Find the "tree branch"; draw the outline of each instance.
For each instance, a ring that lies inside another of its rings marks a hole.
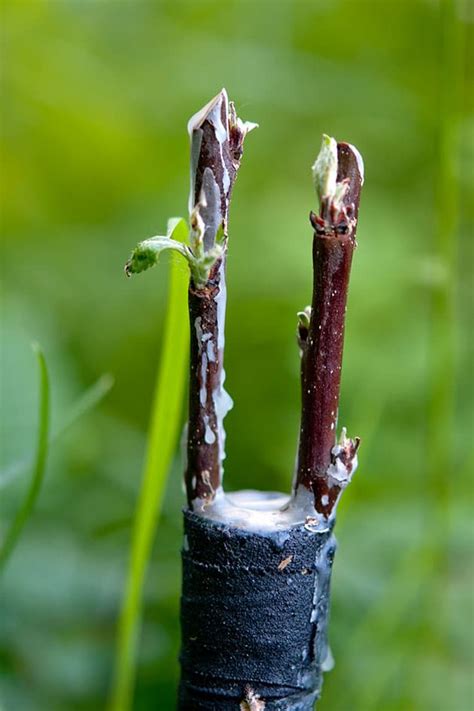
[[[316,185],[320,198],[320,215],[310,214],[310,220],[314,229],[313,252],[314,281],[312,307],[300,314],[299,339],[301,356],[302,412],[296,482],[296,490],[301,485],[313,492],[315,509],[326,516],[331,514],[342,490],[347,484],[355,468],[359,439],[347,440],[344,429],[340,442],[336,445],[336,432],[340,386],[346,305],[352,257],[354,252],[361,185],[363,181],[363,165],[359,154],[353,146],[324,137],[321,151],[313,168]]]
[[[185,480],[188,504],[192,508],[196,499],[205,504],[211,502],[222,483],[222,461],[225,456],[224,448],[225,438],[223,419],[233,403],[224,388],[225,373],[223,367],[226,294],[225,273],[228,215],[230,199],[242,155],[244,137],[255,125],[239,120],[232,102],[228,101],[227,93],[223,90],[189,121],[188,128],[191,139],[191,188],[189,205],[195,252],[200,250],[204,256],[209,255],[213,262],[206,282],[198,285],[192,277],[189,289],[189,305],[191,340],[190,357],[189,410],[187,452],[187,465]]]

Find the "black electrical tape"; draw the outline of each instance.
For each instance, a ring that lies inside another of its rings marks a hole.
[[[301,525],[281,531],[256,533],[233,527],[184,511],[183,584],[181,607],[182,645],[180,659],[182,671],[178,705],[180,711],[219,711],[260,708],[266,711],[311,711],[321,691],[323,666],[328,654],[327,632],[330,577],[336,542],[331,531],[316,532]],[[250,698],[258,698],[262,706],[250,706]]]

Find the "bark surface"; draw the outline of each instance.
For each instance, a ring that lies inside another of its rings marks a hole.
[[[217,246],[222,248],[222,254],[213,265],[206,284],[197,286],[191,278],[189,290],[190,331],[191,341],[187,465],[185,481],[188,502],[191,507],[196,499],[212,500],[221,483],[225,435],[223,420],[232,403],[223,386],[225,375],[223,368],[226,295],[225,271],[227,248],[227,230],[230,199],[240,164],[245,136],[254,125],[240,121],[224,90],[191,119],[188,125],[191,141],[191,188],[189,206],[191,215],[195,210],[202,224],[204,253],[210,254]]]
[[[313,245],[313,264],[314,284],[309,329],[303,334],[300,330],[302,409],[297,471],[297,484],[313,491],[316,511],[326,516],[331,515],[343,487],[329,473],[334,463],[334,450],[336,439],[347,298],[353,253],[356,245],[356,233],[360,194],[363,178],[358,155],[348,143],[338,143],[337,148],[338,159],[337,182],[347,181],[347,190],[339,210],[329,201],[322,200],[319,217],[312,212],[310,218],[314,230]],[[350,479],[352,461],[358,448],[358,440],[349,442],[339,455]]]
[[[190,344],[189,415],[187,450],[188,466],[186,478],[187,498],[191,502],[196,499],[211,500],[219,487],[222,479],[221,463],[223,457],[224,433],[222,421],[226,411],[230,408],[231,401],[223,386],[224,373],[223,368],[224,355],[222,346],[224,325],[225,295],[224,289],[225,281],[225,265],[223,257],[213,268],[205,288],[197,289],[191,282],[188,297],[191,335]]]

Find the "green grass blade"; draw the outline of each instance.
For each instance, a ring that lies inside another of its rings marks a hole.
[[[105,373],[94,383],[82,393],[73,405],[70,410],[57,429],[53,432],[50,443],[52,443],[64,434],[64,432],[72,426],[83,416],[95,408],[111,390],[114,384],[114,378],[110,373]]]
[[[12,522],[0,550],[0,573],[12,553],[26,523],[32,512],[40,490],[44,476],[47,461],[50,412],[50,391],[48,371],[43,352],[38,344],[33,345],[34,350],[38,361],[40,380],[39,415],[39,419],[36,452],[31,480],[23,502]]]
[[[137,506],[133,530],[127,583],[119,621],[114,680],[109,707],[114,711],[126,711],[131,705],[135,675],[135,660],[141,620],[142,590],[164,492],[167,475],[179,436],[181,410],[186,377],[189,343],[187,309],[187,288],[188,276],[180,263],[171,262],[171,269],[168,305],[163,347],[156,385],[141,489]]]
[[[73,405],[57,429],[53,432],[49,438],[48,445],[50,447],[71,427],[82,417],[98,405],[109,392],[114,384],[114,377],[110,374],[103,374],[94,384],[84,391]],[[22,476],[32,465],[31,460],[19,460],[0,472],[0,489],[8,484],[18,476]]]

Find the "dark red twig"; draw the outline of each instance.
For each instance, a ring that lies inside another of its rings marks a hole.
[[[341,491],[350,479],[359,440],[346,440],[344,435],[340,444],[336,446],[336,433],[339,399],[346,305],[352,257],[355,246],[360,193],[363,180],[361,159],[356,150],[347,143],[337,143],[337,183],[347,182],[347,189],[341,203],[335,203],[329,198],[322,198],[319,215],[311,213],[310,220],[314,229],[313,252],[314,281],[312,306],[309,324],[300,325],[299,340],[301,352],[302,413],[296,481],[296,487],[302,485],[313,492],[316,511],[330,516]]]
[[[220,246],[221,253],[212,267],[206,285],[196,285],[191,278],[189,290],[190,331],[191,335],[187,456],[185,479],[188,503],[192,507],[196,498],[205,503],[211,502],[221,484],[225,434],[222,420],[233,403],[223,387],[225,375],[223,368],[226,294],[225,271],[229,203],[240,163],[245,135],[253,126],[237,119],[233,104],[223,89],[209,104],[191,119],[188,126],[191,138],[191,189],[190,200],[191,224],[198,214],[203,226],[203,249],[207,255]]]

